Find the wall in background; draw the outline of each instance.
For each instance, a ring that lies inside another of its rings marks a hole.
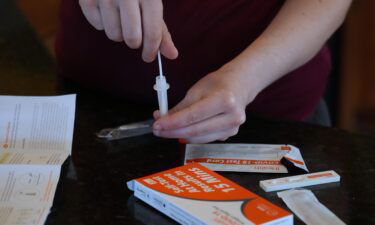
[[[353,1],[353,4],[343,28],[341,54],[342,52],[341,65],[341,87],[339,117],[339,127],[346,129],[360,131],[375,134],[375,44],[375,0],[361,0],[359,1]]]
[[[54,54],[54,45],[55,35],[58,29],[58,14],[59,4],[60,0],[17,0],[17,3],[22,12],[24,13],[30,23],[35,29],[37,33],[39,38],[42,40],[46,47],[53,56]]]

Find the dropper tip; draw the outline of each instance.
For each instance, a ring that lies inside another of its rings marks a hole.
[[[160,49],[157,54],[158,56],[158,60],[159,70],[159,74],[162,78],[163,75],[163,72],[161,58],[161,56]]]

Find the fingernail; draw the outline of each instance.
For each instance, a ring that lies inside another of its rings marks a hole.
[[[146,56],[141,57],[143,58],[143,61],[147,62],[145,63],[150,63],[154,61],[154,58],[152,57]]]

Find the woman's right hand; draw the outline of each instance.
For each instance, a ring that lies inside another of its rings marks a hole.
[[[90,24],[98,30],[104,30],[109,39],[119,42],[124,41],[130,48],[135,49],[142,47],[142,57],[145,62],[151,62],[154,60],[159,49],[166,58],[173,59],[177,58],[178,52],[173,42],[170,34],[163,18],[163,5],[161,0],[79,0],[79,3],[84,14]]]

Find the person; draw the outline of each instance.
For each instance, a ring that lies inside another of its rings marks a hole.
[[[337,28],[341,26],[352,0],[203,0],[62,0],[60,16],[61,22],[56,44],[56,51],[60,76],[115,95],[121,96],[128,100],[148,104],[156,102],[156,92],[152,89],[157,73],[157,66],[154,62],[158,49],[167,60],[163,60],[167,79],[170,84],[169,95],[170,105],[174,105],[167,116],[161,118],[157,110],[154,114],[156,121],[153,126],[155,135],[167,138],[181,138],[190,143],[205,143],[219,140],[223,141],[237,133],[241,124],[245,122],[247,112],[256,113],[267,117],[303,121],[310,117],[322,97],[330,69],[330,53],[325,43]]]

